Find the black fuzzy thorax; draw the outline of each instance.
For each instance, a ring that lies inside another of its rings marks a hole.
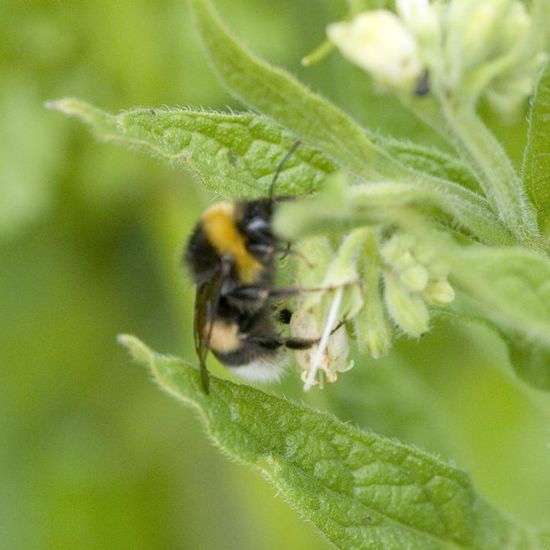
[[[213,319],[237,325],[242,345],[235,351],[228,353],[221,353],[211,348],[214,355],[224,364],[228,366],[246,365],[259,359],[275,358],[281,346],[280,339],[276,329],[275,303],[268,295],[268,291],[273,287],[275,275],[275,257],[280,248],[279,241],[273,234],[271,225],[275,206],[275,202],[269,199],[261,199],[253,201],[241,201],[234,203],[234,222],[249,254],[261,264],[262,268],[254,282],[245,284],[239,278],[239,274],[234,262],[229,258],[222,258],[209,240],[200,219],[188,240],[184,255],[184,260],[197,287],[208,284],[217,277],[221,277],[218,294],[212,300],[216,303]],[[258,298],[252,298],[246,301],[237,298],[239,291],[250,291],[253,296],[257,293]],[[196,304],[196,308],[206,307],[206,304]]]
[[[235,224],[244,241],[248,252],[262,264],[264,268],[255,284],[264,286],[273,284],[274,276],[274,257],[278,241],[272,232],[271,225],[274,208],[274,202],[268,199],[260,199],[253,201],[240,201],[235,203]],[[192,232],[185,249],[183,261],[188,268],[195,285],[200,286],[210,281],[222,269],[222,258],[209,241],[202,225],[202,220],[199,220]],[[238,273],[233,264],[228,276],[236,285],[240,284]]]

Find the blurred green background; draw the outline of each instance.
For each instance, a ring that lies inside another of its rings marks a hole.
[[[212,199],[191,177],[131,152],[96,142],[80,124],[44,109],[43,101],[72,95],[113,111],[135,106],[190,105],[219,109],[240,108],[218,85],[208,69],[184,0],[101,0],[56,2],[4,0],[0,32],[0,547],[8,549],[229,549],[328,548],[311,528],[300,520],[256,473],[227,461],[206,441],[194,416],[152,385],[146,372],[132,364],[115,342],[116,333],[133,332],[155,348],[193,360],[191,323],[192,289],[179,264],[180,250],[200,210]],[[541,526],[550,520],[550,408],[546,396],[536,395],[512,380],[501,342],[485,329],[438,323],[421,342],[399,342],[391,356],[380,362],[362,360],[338,384],[304,397],[298,378],[290,375],[282,386],[271,389],[328,409],[341,417],[435,452],[465,468],[488,498],[522,519]],[[374,129],[430,142],[430,134],[389,99],[375,94],[362,74],[335,55],[313,69],[301,69],[299,59],[322,41],[326,23],[341,17],[346,5],[332,0],[220,0],[217,4],[235,31],[253,48],[273,62],[285,66]],[[520,158],[525,127],[523,122],[502,132],[513,158]]]

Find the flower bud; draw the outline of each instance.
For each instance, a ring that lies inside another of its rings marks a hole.
[[[438,280],[430,281],[427,287],[422,294],[424,298],[429,304],[442,306],[452,302],[455,298],[455,292],[451,285],[445,279],[440,279]]]
[[[399,278],[401,283],[410,290],[416,292],[420,292],[424,290],[428,284],[429,278],[428,270],[423,266],[417,263],[406,268],[399,272]]]
[[[394,274],[385,272],[384,275],[384,285],[385,283],[384,296],[387,310],[391,318],[402,331],[409,336],[415,338],[419,337],[429,329],[429,312],[427,307],[423,300],[419,295],[408,292],[398,280]]]
[[[348,59],[370,73],[377,82],[392,88],[410,90],[423,71],[423,67],[419,57],[414,37],[396,15],[386,10],[375,10],[361,13],[350,22],[334,23],[328,26],[327,31],[328,37]]]
[[[505,114],[511,113],[533,90],[539,70],[546,57],[541,48],[541,41],[531,17],[523,3],[517,0],[453,0],[448,7],[444,22],[446,38],[444,47],[445,67],[444,79],[446,87],[465,97],[469,96],[474,101],[483,94],[487,96],[493,107]]]
[[[396,10],[401,20],[414,36],[417,43],[419,55],[424,65],[432,67],[438,64],[438,58],[441,54],[441,34],[442,34],[439,10],[434,6],[430,5],[429,0],[396,0]]]
[[[358,347],[361,353],[368,353],[375,359],[385,356],[390,350],[393,337],[393,328],[390,326],[384,306],[380,296],[372,296],[373,293],[367,289],[366,302],[364,307],[361,311],[354,319],[354,324]],[[375,292],[378,294],[379,290],[376,286]]]
[[[328,37],[346,57],[370,73],[376,81],[398,91],[411,91],[421,80],[422,75],[429,75],[429,87],[436,98],[452,98],[464,104],[474,103],[482,96],[486,96],[492,107],[504,115],[512,114],[533,90],[541,67],[548,57],[544,52],[546,29],[543,22],[549,10],[541,6],[542,2],[534,4],[534,16],[529,13],[524,2],[517,0],[450,0],[446,2],[423,0],[396,0],[396,14],[386,10],[376,10],[360,13],[352,21],[332,24],[327,29]]]

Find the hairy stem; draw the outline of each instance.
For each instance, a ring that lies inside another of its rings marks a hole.
[[[441,98],[441,106],[448,126],[455,138],[454,144],[458,151],[469,163],[479,177],[479,182],[489,202],[501,221],[517,239],[519,243],[534,248],[540,248],[541,237],[537,227],[535,213],[525,194],[520,180],[508,156],[499,142],[477,115],[472,105],[460,105]]]

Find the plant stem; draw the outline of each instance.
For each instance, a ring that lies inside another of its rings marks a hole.
[[[535,213],[526,196],[520,180],[508,156],[499,142],[477,115],[473,105],[454,104],[443,98],[439,98],[446,122],[454,137],[454,145],[463,158],[470,164],[479,178],[479,182],[489,202],[501,221],[517,239],[519,243],[534,248],[541,248],[541,237],[537,226]]]

